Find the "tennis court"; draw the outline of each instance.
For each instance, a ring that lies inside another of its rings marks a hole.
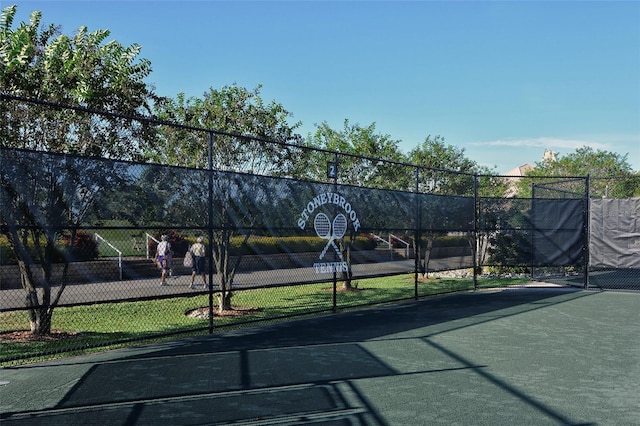
[[[158,425],[253,424],[394,425],[640,425],[640,293],[584,291],[576,288],[527,286],[517,288],[471,292],[254,328],[222,334],[180,340],[0,370],[0,404],[2,425]]]

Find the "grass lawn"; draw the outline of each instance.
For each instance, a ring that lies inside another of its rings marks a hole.
[[[130,229],[106,229],[97,231],[100,236],[106,240],[109,244],[101,240],[98,241],[98,249],[100,257],[112,257],[117,255],[117,252],[111,247],[108,245],[110,244],[121,252],[123,256],[140,256],[146,254],[146,241],[145,232],[138,231]],[[137,241],[137,251],[133,245],[133,238],[135,237]]]
[[[0,340],[2,344],[0,355],[0,366],[27,362],[130,345],[134,342],[172,339],[175,335],[202,334],[208,332],[209,318],[195,318],[185,314],[195,309],[204,307],[207,312],[208,296],[202,294],[189,297],[180,297],[147,301],[114,303],[56,308],[53,315],[54,336],[35,339],[8,339],[3,333],[28,330],[28,315],[26,311],[0,312]],[[235,292],[232,301],[237,310],[236,315],[215,315],[213,328],[225,330],[252,325],[256,321],[270,322],[286,321],[289,316],[313,315],[332,311],[333,295],[331,284],[324,283],[239,291]],[[356,289],[351,291],[338,291],[336,297],[338,311],[358,307],[414,298],[414,281],[412,273],[396,276],[358,280],[353,283]],[[469,279],[436,279],[417,283],[419,297],[458,291],[471,290],[474,283]],[[524,283],[527,279],[478,279],[479,288],[501,287]],[[6,361],[17,357],[25,359]]]

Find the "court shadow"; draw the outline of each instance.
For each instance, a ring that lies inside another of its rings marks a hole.
[[[485,373],[482,365],[476,365],[460,356],[437,347],[431,340],[434,324],[439,333],[586,297],[590,294],[569,289],[523,289],[467,293],[317,317],[146,346],[132,351],[115,351],[113,359],[94,363],[52,410],[30,415],[23,423],[19,414],[5,417],[11,424],[93,424],[98,415],[103,424],[143,425],[150,424],[293,424],[308,423],[334,425],[386,425],[387,421],[356,384],[365,379],[384,380],[471,370],[542,413],[549,418],[570,424],[568,419]],[[456,362],[453,368],[425,369],[408,373],[398,371],[367,350],[363,342],[409,331]],[[467,318],[462,325],[454,320]]]

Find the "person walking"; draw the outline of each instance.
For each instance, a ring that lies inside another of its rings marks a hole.
[[[203,243],[203,237],[198,237],[196,243],[191,246],[190,251],[193,257],[192,271],[190,288],[194,289],[194,283],[196,275],[201,275],[203,282],[206,288],[207,283],[205,271],[206,258],[205,260],[206,253],[206,249]]]
[[[156,252],[155,258],[159,265],[161,270],[161,280],[160,285],[163,286],[165,285],[167,272],[170,268],[171,255],[172,253],[168,235],[162,235],[161,240],[157,247]]]

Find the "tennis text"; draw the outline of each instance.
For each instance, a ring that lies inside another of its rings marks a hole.
[[[314,263],[313,265],[316,274],[324,273],[343,272],[348,272],[348,267],[347,262],[327,262],[325,263]]]

